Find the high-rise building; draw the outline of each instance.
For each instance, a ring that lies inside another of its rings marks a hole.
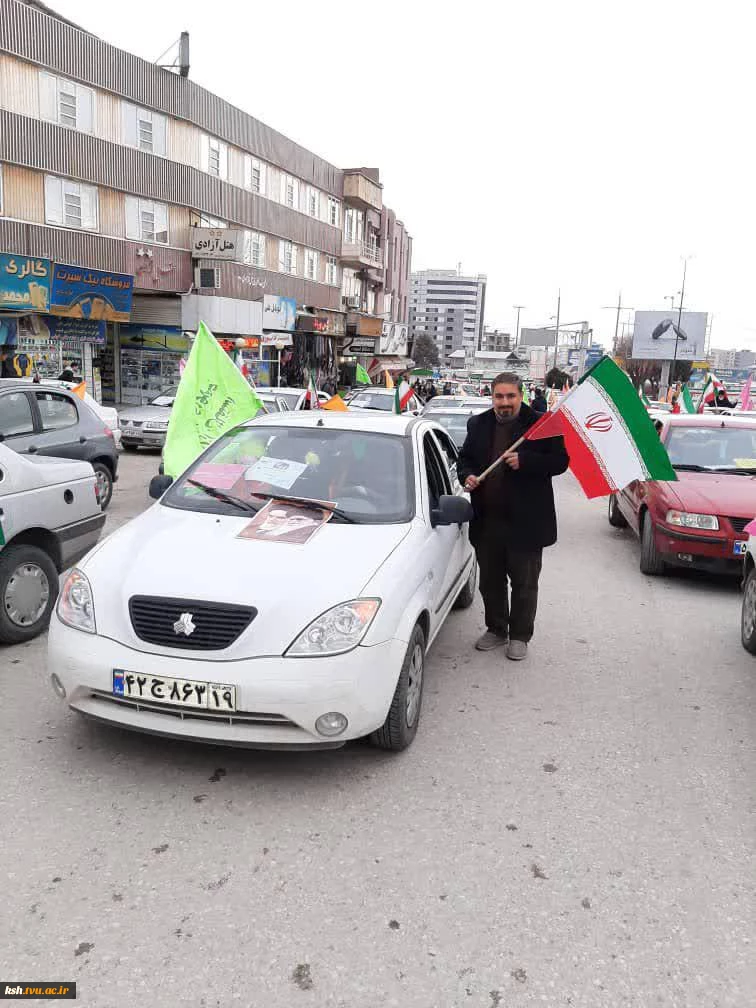
[[[452,270],[429,270],[412,273],[409,306],[410,346],[420,334],[430,335],[436,343],[442,363],[455,351],[464,350],[467,355],[481,348],[483,338],[486,280],[486,275],[464,276]]]

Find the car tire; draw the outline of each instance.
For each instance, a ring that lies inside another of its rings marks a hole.
[[[101,508],[104,512],[111,502],[113,491],[113,476],[109,467],[103,462],[92,463],[97,479],[99,490]]]
[[[456,610],[461,610],[468,609],[474,602],[477,583],[478,567],[476,558],[473,557],[472,569],[467,581],[460,592],[455,601],[453,607]]]
[[[58,572],[54,562],[44,550],[29,544],[6,547],[0,554],[0,644],[16,644],[30,640],[44,631],[47,627],[58,596],[59,585]],[[23,593],[23,607],[21,611],[14,609],[14,582],[29,577],[30,584]],[[34,589],[36,580],[39,586],[38,612],[29,612],[29,588]],[[22,622],[26,616],[30,622]]]
[[[756,568],[752,567],[745,581],[741,621],[741,633],[743,647],[750,653],[756,655]]]
[[[125,443],[123,446],[124,452],[134,453],[138,451],[138,445],[129,443]]]
[[[617,501],[616,494],[610,494],[608,504],[608,520],[611,527],[622,529],[626,528],[628,524],[624,516],[620,510]]]
[[[402,751],[411,744],[416,734],[420,718],[424,677],[425,653],[425,635],[419,623],[414,629],[404,659],[391,705],[385,723],[370,736],[370,741],[377,747],[392,751]]]
[[[665,570],[665,564],[657,548],[654,535],[653,521],[650,515],[647,511],[643,519],[641,534],[641,544],[640,567],[641,572],[647,575],[655,576],[662,575]]]

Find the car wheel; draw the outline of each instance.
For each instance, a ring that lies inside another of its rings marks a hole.
[[[742,616],[741,623],[743,647],[752,654],[756,654],[756,568],[751,568],[745,583],[742,607]]]
[[[478,569],[477,560],[473,558],[472,570],[465,585],[460,592],[454,604],[453,609],[462,610],[469,608],[473,604],[477,583],[477,579]]]
[[[628,524],[618,506],[616,494],[609,495],[608,510],[608,520],[610,525],[615,528],[626,528]]]
[[[421,626],[416,625],[411,637],[388,714],[383,726],[372,734],[370,742],[381,748],[394,751],[402,751],[411,744],[416,734],[420,718],[424,677],[425,647],[425,635]]]
[[[0,643],[13,644],[29,640],[46,630],[58,593],[58,572],[50,556],[38,547],[25,545],[7,547],[0,554]]]
[[[665,564],[656,546],[653,528],[653,520],[647,511],[642,522],[640,568],[642,573],[654,576],[663,574],[665,570]]]
[[[134,453],[138,451],[138,445],[130,443],[124,443],[123,448],[125,452]]]
[[[97,480],[99,498],[102,511],[106,510],[112,499],[113,487],[113,479],[111,471],[105,463],[101,462],[94,462],[93,467]]]

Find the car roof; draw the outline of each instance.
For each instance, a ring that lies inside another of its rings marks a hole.
[[[8,378],[0,379],[0,388],[10,387],[27,388],[32,384],[37,388],[46,389],[52,391],[62,391],[72,393],[73,386],[55,379],[42,379],[37,383],[33,382],[33,379],[18,377],[20,378]]]
[[[751,429],[756,428],[756,416],[746,417],[739,417],[735,415],[697,414],[689,414],[685,415],[677,414],[665,415],[667,427],[690,427],[715,429],[725,427],[735,427]]]
[[[447,407],[440,407],[435,410],[427,410],[423,415],[429,420],[434,414],[463,415],[468,416],[476,414],[474,408],[470,406],[463,406],[451,405]]]
[[[413,414],[382,414],[378,416],[371,413],[354,413],[328,410],[312,410],[262,415],[245,422],[244,426],[304,427],[304,428],[321,426],[330,429],[344,429],[359,432],[376,432],[404,436],[408,434],[410,426],[418,420]]]
[[[372,394],[389,395],[394,397],[395,389],[389,389],[376,386],[367,386],[357,390],[354,394],[358,394],[361,392],[366,392]]]

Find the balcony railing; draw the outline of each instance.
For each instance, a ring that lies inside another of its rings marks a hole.
[[[342,247],[342,259],[348,262],[356,264],[360,266],[366,266],[378,269],[383,269],[382,253],[380,247],[364,242],[348,241],[345,237]]]

